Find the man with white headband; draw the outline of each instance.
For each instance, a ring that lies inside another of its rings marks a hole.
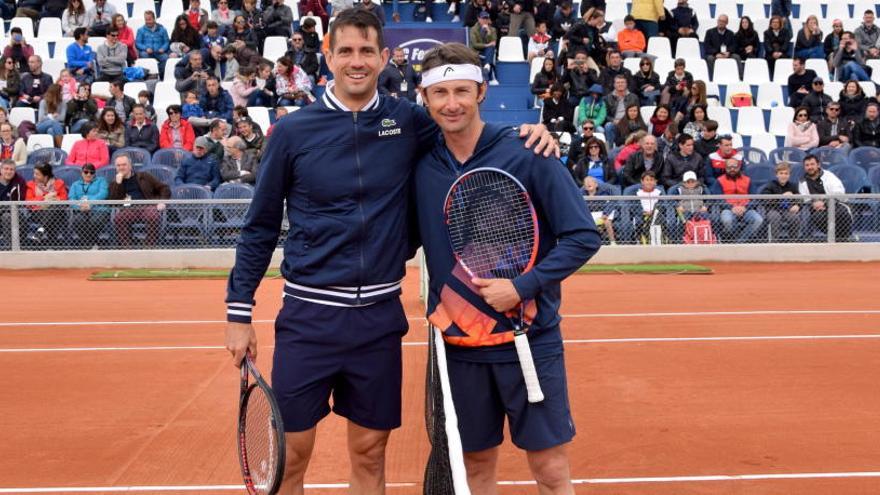
[[[418,156],[433,145],[440,132],[425,112],[410,101],[378,95],[378,76],[389,60],[378,18],[361,8],[342,11],[330,27],[330,48],[326,60],[334,77],[320,100],[278,121],[261,160],[255,193],[237,248],[236,261],[228,282],[226,345],[237,367],[247,350],[257,353],[257,340],[251,321],[255,294],[277,244],[286,204],[290,227],[284,246],[284,303],[276,319],[272,386],[280,406],[286,432],[287,462],[281,495],[302,494],[304,475],[313,450],[317,423],[332,411],[347,419],[351,494],[384,494],[385,447],[391,430],[401,425],[401,340],[409,326],[399,298],[406,260],[414,254],[408,231],[409,196],[412,172]],[[529,146],[540,138],[538,149],[552,154],[552,138],[541,125],[522,132],[534,131]]]
[[[487,90],[476,53],[462,44],[450,43],[431,50],[423,60],[422,98],[444,137],[416,165],[415,187],[420,233],[427,259],[429,276],[428,317],[449,338],[445,345],[451,393],[458,422],[469,486],[474,495],[496,493],[496,466],[506,417],[514,444],[525,451],[541,494],[573,494],[566,445],[576,434],[569,408],[560,324],[560,282],[583,265],[600,247],[600,236],[570,175],[558,159],[538,156],[521,148],[512,128],[482,122],[479,109]],[[444,210],[446,193],[461,174],[482,167],[498,168],[514,176],[527,189],[538,213],[539,250],[535,267],[515,279],[463,279],[460,271],[452,271],[457,263],[447,237]],[[513,342],[485,346],[475,340],[462,347],[463,336],[477,335],[473,322],[485,329],[485,321],[495,319],[493,334],[510,331],[510,324],[502,315],[522,301],[536,301],[537,313],[527,334],[545,399],[541,403],[530,404]],[[467,316],[462,318],[453,316],[456,312]]]

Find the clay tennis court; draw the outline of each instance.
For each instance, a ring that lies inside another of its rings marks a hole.
[[[566,355],[573,411],[578,434],[569,451],[577,492],[587,494],[835,494],[880,494],[880,334],[879,263],[807,263],[803,264],[710,264],[715,275],[576,275],[566,282],[563,308]],[[0,413],[0,493],[243,493],[234,449],[238,377],[223,346],[224,280],[88,282],[89,270],[3,271],[4,309],[0,325],[0,374],[4,382]],[[405,347],[404,426],[391,435],[387,466],[389,493],[421,494],[422,472],[428,449],[423,417],[425,334],[416,270],[409,271],[404,296],[412,326]],[[333,415],[319,426],[318,444],[307,477],[311,492],[344,493],[348,469],[343,422]],[[264,281],[255,314],[261,346],[258,362],[268,373],[272,340],[272,320],[281,302],[281,280]],[[506,444],[499,475],[501,494],[535,493],[523,456]]]

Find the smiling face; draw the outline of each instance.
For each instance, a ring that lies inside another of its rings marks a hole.
[[[336,31],[333,40],[333,46],[327,57],[327,63],[334,76],[335,85],[333,89],[335,96],[341,100],[348,108],[358,109],[368,102],[377,91],[377,81],[380,73],[388,61],[389,54],[387,49],[382,49],[379,45],[377,32],[373,28],[368,28],[364,31],[354,26],[343,26]]]
[[[473,81],[461,80],[457,81],[448,81],[432,85],[424,91],[424,98],[429,112],[445,134],[465,133],[471,131],[480,125],[479,110],[479,103],[485,94],[485,84],[479,85]]]
[[[16,172],[16,168],[14,164],[6,163],[2,163],[4,164],[0,164],[0,177],[4,181],[8,183],[10,181],[14,178]]]

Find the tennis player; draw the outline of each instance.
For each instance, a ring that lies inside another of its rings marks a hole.
[[[384,492],[384,451],[390,431],[401,424],[401,339],[409,327],[399,297],[406,259],[413,254],[408,236],[408,204],[412,172],[420,151],[430,149],[440,133],[425,111],[406,100],[378,96],[377,81],[389,58],[376,16],[357,8],[340,13],[330,28],[331,43],[327,61],[334,76],[321,100],[277,122],[263,156],[255,192],[237,250],[235,265],[228,281],[226,346],[238,367],[247,349],[256,354],[257,342],[251,320],[255,292],[268,266],[279,236],[286,205],[290,229],[284,244],[284,304],[276,319],[272,385],[281,409],[286,432],[287,462],[281,494],[303,493],[303,477],[313,450],[316,424],[331,411],[347,418],[352,494]],[[526,146],[539,142],[535,149],[552,154],[552,137],[541,125],[522,130],[524,135],[532,131]]]
[[[428,317],[444,332],[452,397],[459,422],[469,486],[474,494],[496,493],[496,466],[506,417],[513,443],[527,453],[530,468],[542,494],[572,494],[573,490],[565,446],[575,434],[568,398],[560,324],[560,283],[593,256],[601,246],[599,235],[580,194],[567,171],[558,159],[540,157],[523,149],[511,128],[482,122],[479,107],[488,90],[476,54],[466,46],[452,42],[431,50],[423,61],[422,96],[432,117],[442,130],[443,137],[417,165],[415,175],[419,227],[427,258],[430,281]],[[444,207],[446,193],[460,174],[481,167],[499,168],[515,176],[529,192],[538,214],[539,250],[535,268],[514,279],[471,279],[457,268],[445,226]],[[510,324],[502,314],[526,299],[535,301],[538,309],[528,334],[540,384],[546,397],[542,403],[529,404],[522,372],[513,342],[486,346],[476,342],[452,346],[451,341],[465,343],[471,326],[486,326],[511,337]]]

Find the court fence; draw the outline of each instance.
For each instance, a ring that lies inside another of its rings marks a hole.
[[[602,235],[604,244],[631,245],[809,243],[880,242],[880,193],[850,195],[777,196],[767,195],[733,196],[586,196],[585,201]],[[121,249],[133,250],[234,248],[243,225],[250,201],[246,199],[204,200],[53,202],[0,202],[0,251],[22,251]],[[288,226],[285,218],[279,240],[279,247],[286,237]]]

